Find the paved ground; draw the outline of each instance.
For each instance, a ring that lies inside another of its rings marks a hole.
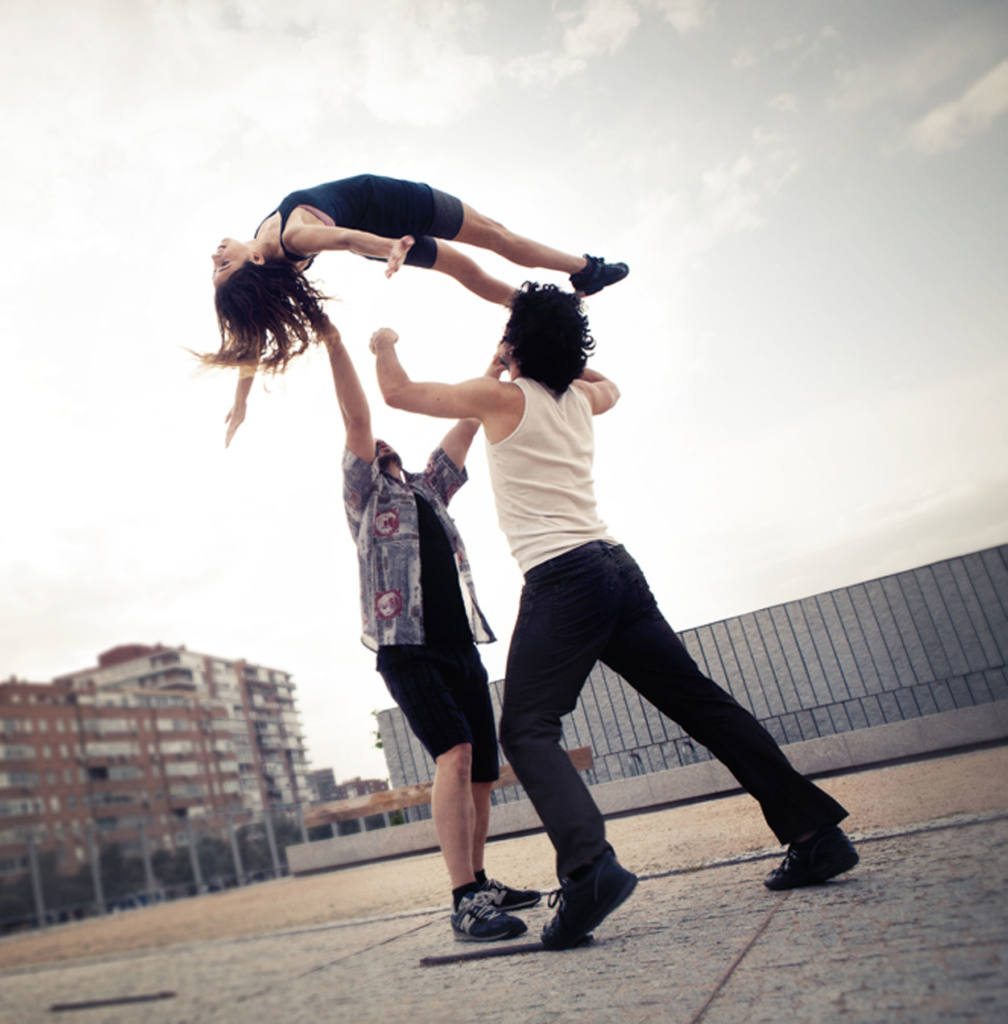
[[[852,873],[822,887],[782,894],[768,892],[759,882],[780,856],[779,850],[751,851],[698,867],[645,871],[632,898],[597,930],[596,943],[587,949],[421,966],[422,958],[474,950],[451,939],[441,907],[171,947],[59,964],[45,963],[0,971],[0,1021],[21,1024],[39,1021],[108,1022],[289,1022],[342,1021],[629,1022],[890,1021],[1008,1021],[1008,794],[1001,808],[950,815],[853,834],[863,861]],[[534,937],[550,913],[544,906],[525,914]],[[109,999],[173,993],[156,1001],[113,1006]],[[102,1007],[53,1009],[54,1005],[106,1001]],[[635,818],[646,830],[660,815]],[[400,873],[408,873],[415,859],[397,862]]]

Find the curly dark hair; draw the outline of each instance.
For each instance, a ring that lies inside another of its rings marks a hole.
[[[321,303],[326,297],[287,260],[276,259],[260,264],[248,261],[216,288],[215,303],[221,338],[221,348],[215,353],[207,353],[200,356],[204,364],[214,366],[234,366],[242,364],[256,364],[263,370],[282,372],[292,358],[304,352],[310,343],[316,342],[327,318]]]
[[[553,284],[542,284],[526,281],[511,299],[511,314],[501,341],[510,345],[523,376],[539,381],[558,394],[563,393],[574,379],[580,376],[595,345],[580,299],[575,293],[563,291]]]

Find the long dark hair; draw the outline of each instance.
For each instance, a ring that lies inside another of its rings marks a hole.
[[[292,358],[304,352],[311,343],[316,342],[326,319],[322,304],[326,297],[287,260],[274,259],[259,265],[249,260],[216,289],[215,302],[222,347],[215,353],[207,353],[200,356],[204,364],[214,366],[258,365],[259,369],[282,372]]]

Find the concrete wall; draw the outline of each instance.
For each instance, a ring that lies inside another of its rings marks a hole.
[[[860,768],[901,758],[931,755],[949,750],[1008,740],[1008,699],[976,707],[970,707],[786,745],[784,751],[798,770],[810,776]],[[591,792],[603,813],[609,816],[646,811],[740,791],[737,783],[721,764],[711,759],[693,765],[594,785]],[[435,851],[439,848],[431,820],[288,847],[286,853],[291,874],[301,875],[405,855]],[[528,799],[499,805],[492,810],[489,833],[490,840],[540,829],[539,820]]]
[[[814,775],[1008,738],[1008,545],[1003,545],[680,632],[682,640],[703,671],[724,686],[765,725],[800,770]],[[591,746],[596,766],[584,775],[604,814],[623,813],[731,792],[738,787],[707,751],[647,703],[615,673],[600,664],[593,669],[574,712],[564,722],[565,747]],[[287,848],[290,868],[296,874],[437,847],[427,807],[407,810],[408,825]],[[431,780],[434,766],[396,707],[380,712],[378,721],[393,787]],[[519,786],[495,790],[491,836],[539,828],[538,819]],[[503,682],[490,684],[498,713]]]
[[[1008,698],[1008,544],[679,632],[683,642],[702,669],[734,695],[784,745],[922,717]],[[615,673],[598,663],[587,681],[576,709],[564,722],[565,747],[591,746],[597,764],[587,781],[596,784],[708,761],[710,753],[644,701]],[[378,714],[392,787],[431,780],[434,766],[396,707]],[[518,786],[495,792],[495,804],[525,798]],[[495,707],[499,712],[503,681],[490,684]],[[411,811],[411,821],[427,814],[426,809]]]

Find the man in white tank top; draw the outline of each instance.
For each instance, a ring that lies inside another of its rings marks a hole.
[[[603,818],[579,775],[560,746],[562,716],[571,712],[594,663],[602,661],[721,760],[746,790],[758,800],[771,830],[789,849],[783,863],[763,880],[770,889],[784,889],[820,883],[855,866],[859,856],[838,825],[848,811],[794,770],[769,733],[729,693],[703,675],[662,615],[637,563],[608,533],[596,510],[593,483],[593,417],[612,409],[620,396],[615,384],[585,366],[594,346],[578,295],[527,282],[516,295],[497,359],[510,382],[485,377],[455,385],[412,382],[397,359],[395,333],[385,328],[372,337],[380,389],[391,406],[441,417],[472,417],[482,422],[499,521],[525,579],[508,658],[500,730],[502,747],[535,807],[556,850],[561,892],[556,916],[543,928],[543,945],[554,950],[573,947],[629,896],[638,879],[619,864],[606,840]]]

